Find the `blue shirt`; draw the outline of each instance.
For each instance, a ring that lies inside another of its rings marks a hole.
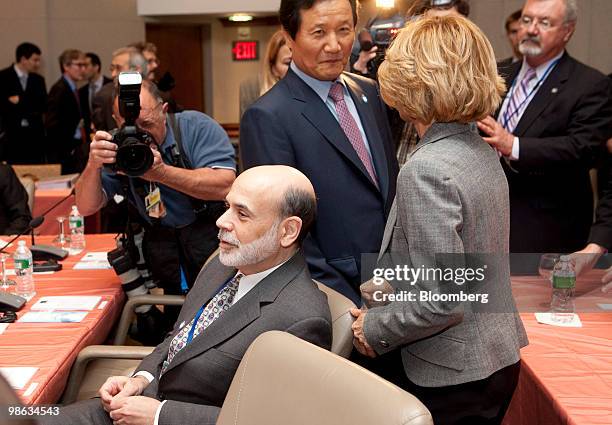
[[[324,81],[318,80],[306,74],[302,71],[291,61],[290,67],[296,74],[301,79],[318,95],[337,121],[339,121],[338,115],[335,106],[334,102],[329,96],[329,92],[331,88],[333,81]],[[352,98],[340,75],[336,81],[340,82],[343,88],[344,98],[345,102],[350,113],[357,124],[362,138],[364,142],[371,160],[372,156],[368,141],[357,110]]]
[[[219,124],[205,114],[195,111],[185,111],[174,115],[180,129],[182,146],[186,156],[194,169],[209,167],[236,170],[234,158],[235,154],[227,134]],[[161,225],[177,228],[183,227],[194,222],[196,218],[190,198],[182,193],[161,184],[157,184],[160,189],[161,197],[167,212],[166,216],[161,219]],[[115,193],[126,197],[119,177],[104,168],[102,172],[102,186],[108,200],[112,203]],[[174,133],[167,119],[166,126],[166,137],[159,149],[165,164],[173,165],[171,151],[176,144]],[[150,223],[150,218],[146,212],[144,198],[136,192],[133,182],[134,178],[130,178],[128,198],[137,208],[141,216]],[[148,192],[149,183],[145,181],[144,186]]]

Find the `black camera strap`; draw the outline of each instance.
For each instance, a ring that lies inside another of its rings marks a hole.
[[[172,146],[171,153],[174,166],[185,169],[192,170],[194,169],[184,149],[180,127],[174,113],[168,113],[168,117],[174,136],[176,144]],[[206,201],[184,194],[189,197],[194,213],[198,216],[205,216],[215,220],[224,212],[224,203],[220,201]]]

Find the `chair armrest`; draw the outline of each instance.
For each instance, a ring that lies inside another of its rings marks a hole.
[[[129,298],[124,307],[119,321],[113,342],[114,347],[124,345],[127,337],[129,327],[136,307],[143,305],[166,305],[179,306],[183,304],[185,297],[177,295],[140,295]]]
[[[153,351],[155,347],[131,346],[119,346],[94,345],[83,348],[79,353],[72,367],[64,393],[61,401],[66,404],[73,402],[76,398],[89,363],[94,360],[103,358],[108,359],[126,359],[141,360]]]

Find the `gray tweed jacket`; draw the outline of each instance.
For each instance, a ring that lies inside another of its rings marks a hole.
[[[396,292],[405,291],[415,293],[415,300],[396,301],[370,309],[365,319],[364,330],[367,340],[379,355],[400,348],[406,375],[415,384],[428,387],[448,386],[483,379],[498,370],[517,362],[520,357],[519,349],[527,344],[527,337],[511,293],[508,258],[509,234],[509,204],[508,185],[497,155],[468,125],[453,123],[435,123],[427,132],[400,172],[398,179],[396,197],[387,222],[379,257],[379,265],[394,266],[400,264],[415,268],[476,268],[488,265],[481,270],[484,280],[461,283],[434,274],[410,284],[405,281],[391,282]],[[436,302],[429,294],[461,294],[488,294],[488,303],[443,299]],[[422,291],[430,299],[420,299]]]

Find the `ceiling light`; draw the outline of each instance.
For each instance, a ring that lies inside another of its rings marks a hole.
[[[248,22],[253,20],[253,16],[252,15],[244,14],[240,13],[242,14],[234,14],[228,17],[228,20],[234,22]]]

